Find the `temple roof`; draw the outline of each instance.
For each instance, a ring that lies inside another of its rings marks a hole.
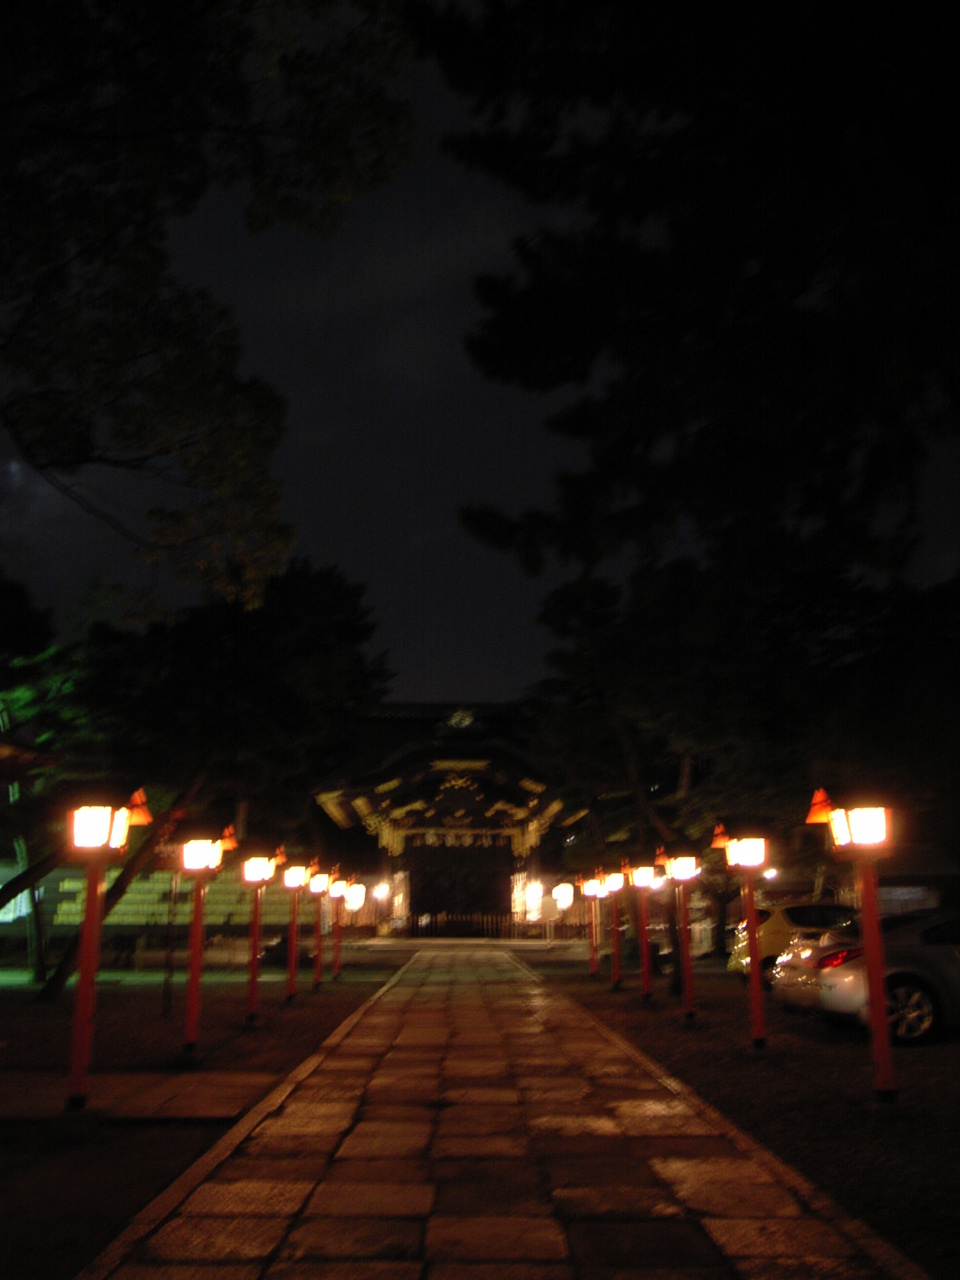
[[[356,759],[354,771],[321,784],[314,797],[334,823],[344,829],[360,824],[391,854],[400,854],[407,845],[487,846],[509,844],[517,857],[532,851],[563,809],[556,787],[540,776],[508,738],[516,712],[510,705],[386,704],[373,720],[367,746],[397,744],[377,761]]]

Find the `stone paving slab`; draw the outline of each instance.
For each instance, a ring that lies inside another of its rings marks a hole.
[[[506,952],[466,945],[418,953],[380,992],[130,1225],[77,1280],[650,1280],[921,1280],[922,1272],[625,1042],[545,985]],[[167,1106],[176,1095],[158,1081],[146,1095],[153,1106]]]

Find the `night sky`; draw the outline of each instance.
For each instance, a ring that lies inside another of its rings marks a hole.
[[[349,206],[345,225],[328,241],[284,230],[253,237],[242,226],[240,193],[212,194],[189,222],[173,228],[178,273],[234,308],[242,327],[246,371],[265,378],[284,394],[289,408],[287,436],[274,465],[285,491],[284,517],[300,531],[296,554],[339,566],[351,580],[364,583],[378,629],[372,647],[387,650],[396,677],[391,697],[412,700],[496,700],[516,697],[538,674],[546,639],[534,623],[542,582],[526,580],[509,558],[485,549],[459,527],[457,511],[465,502],[495,500],[511,510],[546,498],[556,467],[576,460],[574,448],[550,437],[538,424],[556,401],[488,383],[470,365],[461,343],[478,313],[470,289],[478,271],[509,267],[510,237],[543,217],[510,193],[443,156],[439,138],[458,121],[458,107],[429,65],[418,62],[405,79],[419,116],[415,158],[393,183]],[[129,544],[7,459],[0,519],[0,560],[8,575],[29,584],[38,603],[55,606],[62,623],[93,580],[163,586],[133,560]],[[80,480],[80,490],[122,522],[133,527],[144,504],[143,485],[91,473]]]

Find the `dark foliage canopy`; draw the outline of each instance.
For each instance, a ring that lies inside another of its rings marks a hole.
[[[56,650],[24,672],[22,685],[7,696],[13,710],[56,761],[33,793],[34,808],[41,816],[66,782],[126,779],[130,789],[143,785],[162,804],[203,772],[204,782],[193,810],[226,826],[242,808],[249,830],[296,842],[309,841],[313,808],[311,787],[338,764],[348,748],[358,712],[383,698],[389,676],[383,658],[366,652],[374,627],[362,598],[364,589],[348,582],[338,570],[296,561],[266,584],[262,606],[246,610],[237,602],[219,601],[185,611],[179,620],[136,631],[95,623],[77,643]]]
[[[278,491],[270,476],[270,461],[283,431],[284,407],[273,389],[239,371],[240,340],[232,314],[202,291],[185,287],[171,272],[166,235],[171,218],[189,214],[211,187],[244,186],[247,223],[258,231],[284,221],[324,235],[334,230],[350,200],[388,178],[404,155],[410,129],[408,113],[387,92],[402,47],[389,0],[173,0],[159,5],[144,0],[11,0],[0,12],[0,426],[24,461],[82,504],[72,482],[83,467],[121,469],[161,482],[143,491],[162,495],[143,529],[130,530],[148,556],[161,556],[180,574],[250,604],[289,554],[292,533],[277,520]]]
[[[569,567],[572,579],[546,599],[543,618],[559,642],[548,698],[599,717],[598,732],[614,745],[628,724],[636,754],[701,758],[700,799],[715,810],[747,788],[770,810],[855,746],[849,726],[872,698],[851,688],[890,666],[886,636],[918,615],[907,596],[923,526],[918,487],[940,441],[955,434],[960,326],[957,189],[949,172],[960,114],[949,42],[912,12],[885,10],[868,23],[852,8],[818,5],[747,7],[621,4],[614,0],[428,0],[412,5],[419,36],[473,110],[474,129],[449,141],[456,156],[510,184],[543,208],[542,227],[514,242],[514,271],[476,283],[484,315],[466,345],[486,375],[537,392],[567,393],[546,428],[582,444],[585,464],[557,476],[553,505],[515,515],[484,506],[465,512],[467,527],[535,573],[552,557]]]

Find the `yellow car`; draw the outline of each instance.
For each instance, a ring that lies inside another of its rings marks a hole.
[[[817,938],[826,931],[856,922],[856,914],[853,909],[833,903],[791,902],[757,909],[758,939],[762,970],[766,976],[772,969],[778,955],[785,950],[795,936]],[[728,960],[728,970],[746,977],[750,972],[749,945],[746,921],[738,925],[732,950]]]

